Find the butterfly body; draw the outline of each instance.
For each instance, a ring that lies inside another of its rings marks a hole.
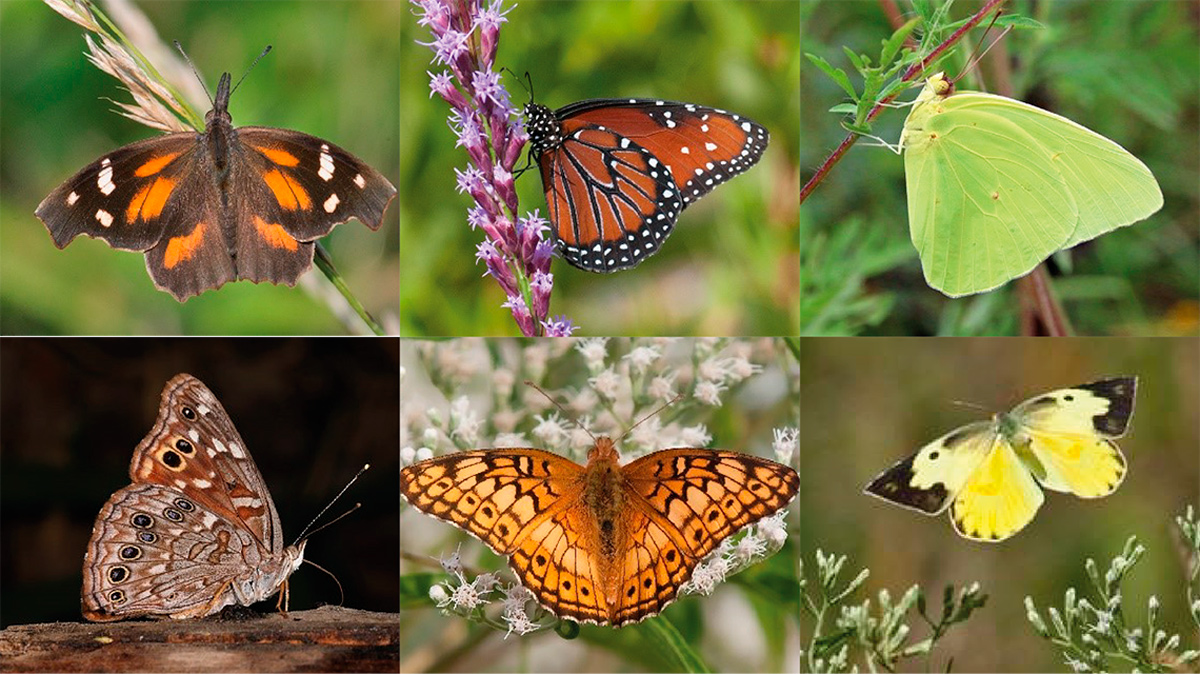
[[[1121,146],[1071,120],[1015,99],[979,92],[957,91],[941,73],[929,78],[905,122],[901,140],[904,154],[910,235],[920,257],[927,284],[951,297],[988,291],[1030,271],[1052,254],[1148,217],[1162,207],[1162,193],[1150,169]]]
[[[144,252],[153,283],[181,301],[235,279],[291,285],[312,265],[315,240],[329,233],[334,226],[355,217],[374,230],[381,226],[383,213],[397,191],[386,178],[356,157],[329,142],[295,131],[265,127],[234,127],[229,112],[230,74],[221,77],[213,107],[207,114],[205,132],[174,133],[133,143],[109,154],[83,169],[46,197],[36,211],[60,249],[81,234],[105,240],[112,248]]]
[[[741,528],[786,506],[798,491],[798,475],[786,466],[745,454],[699,449],[660,450],[622,466],[612,439],[601,436],[590,450],[586,467],[540,449],[524,448],[466,451],[426,460],[401,470],[401,494],[418,509],[462,528],[508,559],[515,574],[543,606],[559,617],[617,627],[655,615],[676,598],[680,585],[689,579],[697,564],[722,540]]]
[[[113,493],[97,516],[83,565],[82,611],[87,620],[109,621],[135,617],[197,618],[210,615],[229,605],[249,605],[286,590],[287,578],[301,565],[306,541],[285,547],[278,515],[267,487],[231,421],[211,391],[192,376],[181,373],[165,385],[157,423],[135,451],[130,467],[131,484]]]
[[[1029,524],[1045,498],[1040,487],[1094,499],[1114,492],[1125,476],[1126,462],[1114,439],[1123,435],[1132,416],[1136,377],[1118,377],[1042,394],[1019,405],[1010,412],[995,414],[990,421],[976,422],[947,433],[875,478],[864,491],[901,506],[934,516],[948,509],[956,531],[966,538],[984,541],[1003,541]]]
[[[719,184],[748,169],[760,159],[770,138],[766,128],[740,115],[698,105],[653,99],[595,99],[577,102],[556,110],[530,102],[525,108],[532,156],[538,163],[558,248],[570,265],[592,272],[611,272],[635,266],[660,249],[683,209]]]

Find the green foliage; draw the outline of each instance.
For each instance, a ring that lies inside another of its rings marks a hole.
[[[801,567],[800,582],[803,606],[814,622],[805,655],[807,670],[814,672],[839,672],[858,671],[858,657],[870,671],[895,671],[902,660],[924,655],[928,660],[934,646],[953,625],[965,622],[975,610],[986,605],[987,595],[980,593],[977,582],[956,594],[952,585],[944,589],[941,616],[936,621],[928,615],[923,590],[917,585],[911,586],[895,604],[886,588],[878,593],[878,612],[873,612],[870,598],[852,606],[848,601],[869,577],[869,569],[864,569],[842,586],[839,579],[848,558],[844,555],[826,555],[819,549],[815,552],[817,570],[815,590],[811,594],[806,589],[808,578]],[[919,641],[910,640],[913,631],[908,622],[912,617],[919,617],[930,630],[930,635]],[[826,623],[833,620],[833,629],[827,629]]]
[[[1052,606],[1047,609],[1052,631],[1030,597],[1025,598],[1027,617],[1037,633],[1060,649],[1062,660],[1076,672],[1111,671],[1127,668],[1134,672],[1156,672],[1189,671],[1200,659],[1200,650],[1193,648],[1179,653],[1182,628],[1164,628],[1159,624],[1160,602],[1156,594],[1148,598],[1145,620],[1140,622],[1125,613],[1126,600],[1122,585],[1146,550],[1134,536],[1129,536],[1120,554],[1114,558],[1102,577],[1094,559],[1088,558],[1084,565],[1091,584],[1092,600],[1081,596],[1074,586],[1066,589],[1062,610]],[[1200,532],[1193,507],[1189,505],[1184,515],[1176,517],[1176,523],[1182,540],[1187,571],[1186,600],[1196,627],[1200,627],[1200,600],[1197,596],[1197,578],[1200,571]]]
[[[1200,94],[1200,70],[1194,57],[1200,45],[1183,5],[1173,3],[1014,2],[985,34],[990,21],[984,20],[926,71],[962,72],[974,54],[999,37],[998,27],[1017,27],[991,48],[981,67],[968,70],[961,87],[979,90],[1003,82],[986,67],[992,58],[1020,66],[1006,75],[1013,96],[1068,117],[1118,142],[1150,167],[1162,186],[1166,206],[1149,219],[1074,248],[1050,263],[1054,287],[1078,334],[1196,334],[1200,327],[1200,231],[1193,216],[1200,206],[1195,184],[1200,183],[1200,157],[1195,143],[1179,142],[1200,134],[1195,115],[1186,113]],[[801,325],[806,334],[825,334],[829,316],[857,316],[832,332],[859,334],[1005,334],[1017,331],[1018,296],[1012,284],[988,294],[989,300],[945,298],[925,285],[915,256],[884,269],[868,264],[887,257],[894,242],[907,234],[902,160],[859,141],[835,166],[803,204]],[[802,73],[806,104],[802,110],[801,166],[818,167],[850,129],[872,132],[895,143],[906,111],[885,109],[866,126],[862,115],[894,90],[898,78],[882,79],[930,52],[954,32],[980,4],[924,1],[911,4],[922,25],[909,35],[920,40],[918,46],[896,50],[892,41],[909,27],[895,28],[874,3],[813,3],[805,17],[805,50],[812,65]],[[816,262],[807,249],[856,226],[887,231],[891,236],[864,237],[852,247],[852,259],[825,257]],[[832,265],[828,280],[849,279],[856,292],[835,293],[811,280],[822,276],[812,265]],[[860,46],[882,42],[885,46],[869,58]],[[880,299],[887,312],[865,300]]]

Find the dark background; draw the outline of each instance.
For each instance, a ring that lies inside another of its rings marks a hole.
[[[5,339],[0,349],[0,626],[45,621],[80,621],[81,566],[94,519],[110,494],[129,483],[128,468],[135,446],[148,433],[156,417],[162,388],[173,375],[185,371],[201,379],[221,401],[258,465],[274,499],[288,544],[366,461],[372,466],[323,520],[362,502],[360,510],[310,539],[305,556],[335,574],[344,588],[346,607],[391,612],[398,610],[398,533],[399,358],[397,340],[342,338],[238,339]],[[292,610],[339,602],[337,584],[318,570],[304,564],[290,579]],[[264,611],[274,611],[274,598],[257,606]]]

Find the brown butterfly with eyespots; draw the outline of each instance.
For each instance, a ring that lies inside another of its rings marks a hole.
[[[737,530],[783,509],[798,494],[799,475],[788,466],[742,453],[692,448],[657,450],[622,467],[613,439],[597,437],[584,466],[541,449],[523,448],[464,451],[429,459],[401,469],[401,495],[418,509],[465,530],[508,559],[509,565],[542,606],[561,618],[619,627],[657,614],[673,601],[701,560]]]

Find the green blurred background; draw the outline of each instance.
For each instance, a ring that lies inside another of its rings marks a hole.
[[[1072,249],[1073,273],[1053,283],[1078,334],[1196,334],[1200,320],[1200,138],[1197,119],[1200,100],[1200,50],[1195,3],[1054,1],[1050,2],[1009,1],[1005,9],[1042,21],[1046,29],[1011,32],[988,56],[1006,55],[1012,63],[1013,95],[1063,115],[1117,141],[1149,166],[1164,191],[1164,208],[1149,219]],[[862,138],[806,201],[802,210],[802,334],[1014,334],[1018,329],[1015,283],[980,296],[951,300],[925,285],[916,252],[909,239],[902,158]],[[878,56],[880,41],[893,33],[879,2],[803,2],[803,48],[850,72],[842,47]],[[803,66],[802,155],[805,182],[846,135],[831,107],[847,101],[845,93],[806,59]],[[872,132],[894,144],[908,109],[893,109],[878,115]],[[947,63],[953,75],[982,39],[986,45],[1000,34],[995,28],[984,39],[979,29],[959,43],[959,53]],[[951,14],[962,19],[981,8],[982,2],[959,2]],[[899,97],[906,102],[916,97],[915,89]],[[961,88],[977,88],[968,77]]]
[[[776,335],[798,333],[798,240],[796,207],[799,105],[799,2],[641,2],[590,0],[586,2],[519,2],[502,28],[496,64],[521,74],[529,70],[539,102],[554,108],[587,98],[658,97],[726,108],[765,124],[773,138],[760,164],[683,212],[669,243],[650,260],[635,269],[609,275],[579,271],[559,260],[552,265],[556,285],[550,314],[566,314],[582,327],[580,334],[639,335],[653,334]],[[430,64],[432,53],[415,41],[429,42],[429,33],[406,15],[401,41],[403,77],[401,111],[404,122],[400,192],[402,256],[401,297],[403,335],[498,335],[517,334],[500,289],[474,261],[476,246],[484,234],[470,230],[465,221],[470,198],[456,192],[453,169],[466,167],[466,158],[446,122],[448,107],[438,96],[430,100],[426,71],[441,72]],[[536,168],[517,180],[522,213],[536,209],[545,217],[546,206]],[[518,107],[526,102],[529,94],[509,75],[503,80]]]
[[[804,339],[801,354],[801,544],[806,571],[812,574],[814,549],[849,555],[844,581],[866,566],[872,574],[851,605],[887,587],[895,599],[916,582],[926,591],[932,614],[938,615],[942,588],[950,582],[961,588],[977,580],[989,598],[987,605],[936,645],[932,665],[915,658],[904,667],[939,672],[953,656],[953,671],[1062,671],[1065,667],[1058,652],[1031,629],[1022,602],[1028,594],[1039,606],[1060,605],[1067,587],[1090,588],[1083,564],[1091,556],[1104,568],[1134,533],[1148,550],[1125,586],[1126,616],[1143,625],[1148,595],[1157,594],[1162,604],[1162,623],[1194,645],[1194,626],[1187,614],[1183,560],[1172,535],[1173,519],[1200,498],[1200,342],[1190,338],[948,339]],[[1130,430],[1119,442],[1129,467],[1124,483],[1109,497],[1089,501],[1051,491],[1033,522],[1012,538],[992,545],[959,538],[945,514],[930,518],[863,494],[863,487],[882,471],[945,433],[1050,390],[1077,385],[1113,375],[1137,375],[1140,381]],[[923,625],[913,631],[913,642],[929,636]]]
[[[88,163],[116,147],[160,133],[113,113],[114,101],[130,100],[114,79],[90,65],[85,56],[84,30],[37,2],[20,0],[0,3],[0,100],[3,106],[0,136],[0,332],[9,334],[338,334],[346,331],[323,301],[304,289],[238,282],[181,303],[152,286],[142,254],[115,251],[100,241],[81,236],[60,252],[33,211],[45,195]],[[398,29],[407,8],[402,2],[155,2],[137,3],[169,52],[172,39],[182,43],[211,91],[222,71],[231,71],[236,81],[268,43],[275,49],[257,65],[230,99],[234,125],[274,126],[298,130],[330,140],[361,157],[394,182],[398,173]],[[322,240],[351,290],[375,316],[395,331],[398,300],[398,210],[393,202],[378,233],[353,220]],[[177,86],[190,86],[194,77],[186,70]],[[202,117],[209,107],[206,100],[197,111]]]

